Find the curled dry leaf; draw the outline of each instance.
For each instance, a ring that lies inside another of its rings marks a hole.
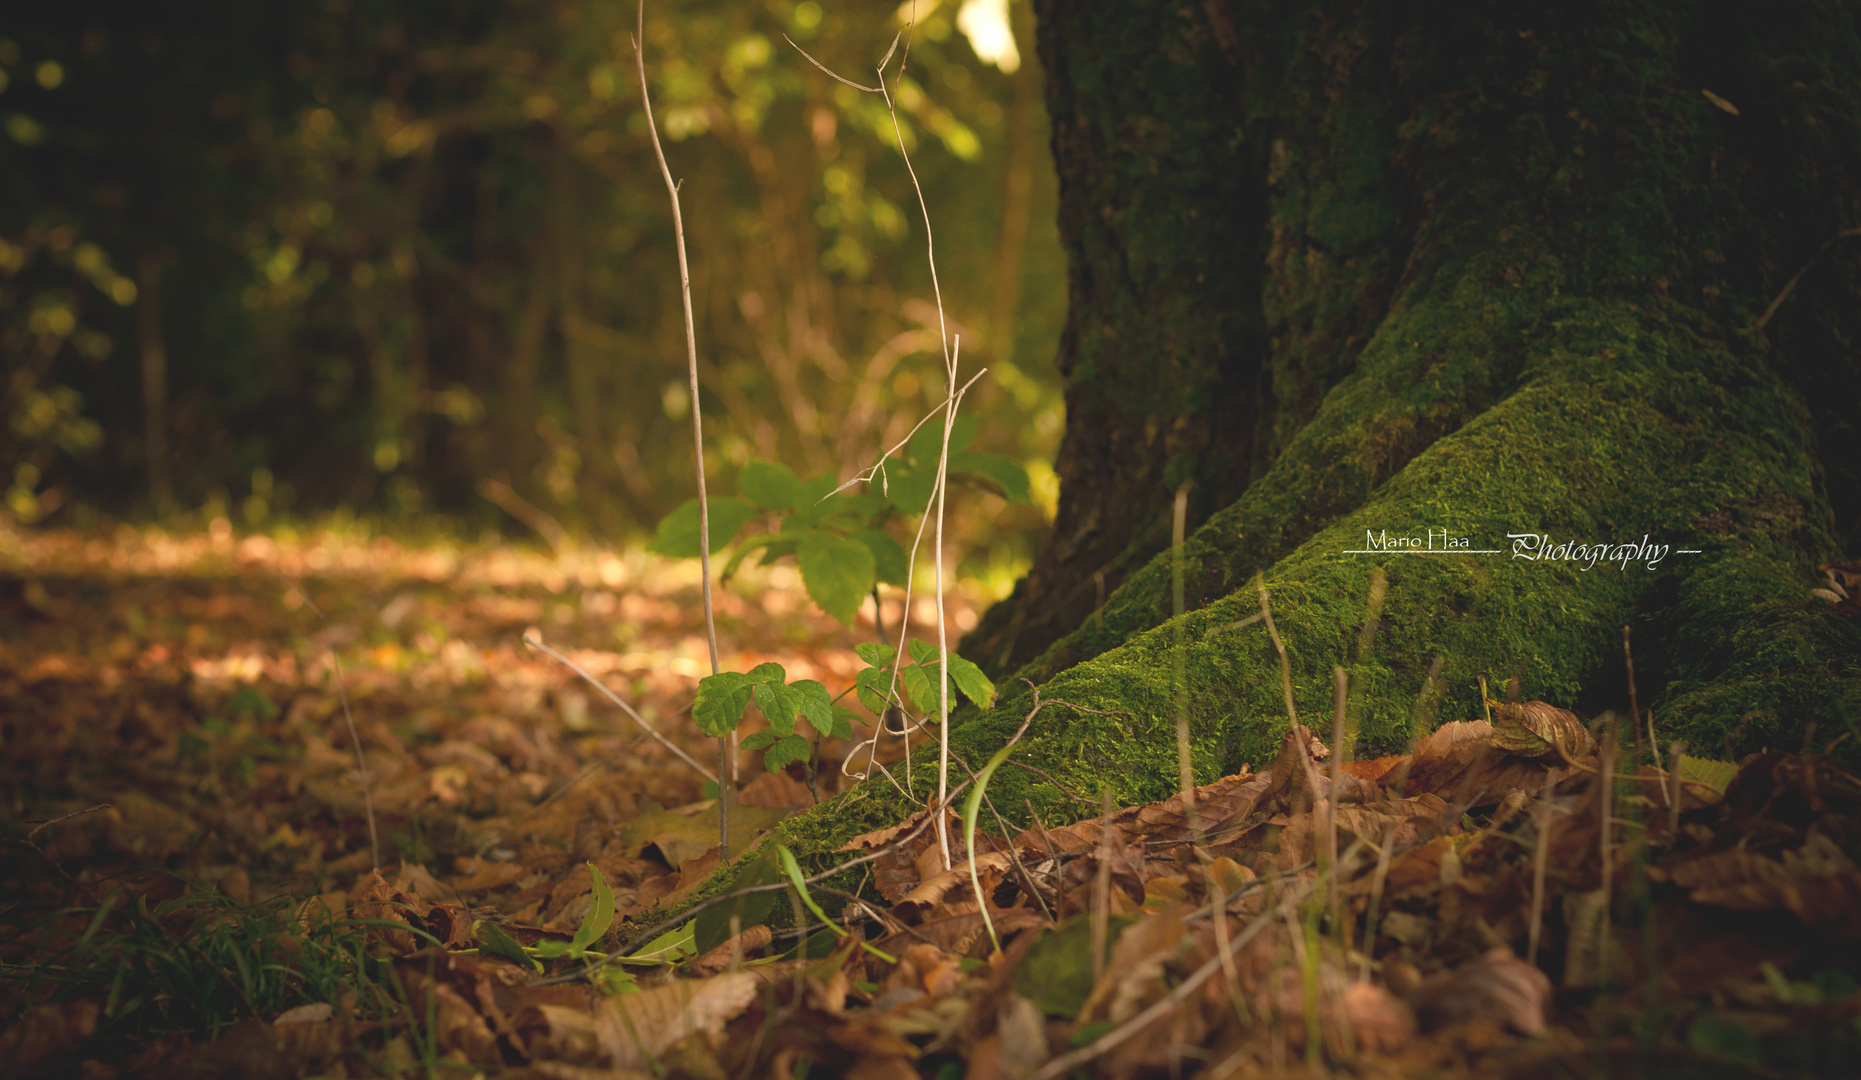
[[[1417,992],[1415,1001],[1424,1027],[1431,1029],[1468,1021],[1490,1021],[1502,1023],[1527,1036],[1537,1036],[1546,1030],[1552,987],[1550,980],[1541,970],[1518,959],[1508,948],[1497,947],[1444,975],[1424,982]]]
[[[1561,762],[1513,756],[1493,746],[1493,727],[1484,721],[1456,721],[1443,724],[1416,746],[1407,776],[1406,792],[1412,795],[1430,792],[1464,809],[1496,805],[1511,791],[1520,790],[1533,795],[1541,791],[1547,769]]]
[[[951,890],[960,886],[969,887],[970,862],[966,861],[924,881],[894,906],[893,914],[901,919],[912,921],[940,903]],[[991,893],[1012,861],[1007,852],[988,852],[974,860],[977,873],[982,883],[984,895]]]
[[[750,973],[736,973],[699,980],[679,980],[630,994],[595,1001],[591,1031],[604,1065],[622,1069],[643,1069],[692,1033],[716,1034],[754,1001],[760,980]]]
[[[1571,759],[1581,759],[1593,752],[1594,743],[1586,728],[1574,714],[1541,701],[1524,703],[1490,702],[1495,717],[1490,738],[1493,745],[1509,753],[1532,758],[1555,756],[1559,748]]]

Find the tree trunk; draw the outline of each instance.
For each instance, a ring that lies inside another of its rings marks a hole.
[[[1039,7],[1073,309],[1061,349],[1069,411],[1054,539],[1016,593],[965,648],[1003,673],[1007,699],[952,730],[952,751],[976,767],[1022,720],[1035,682],[1043,699],[1122,713],[1104,718],[1053,705],[1016,751],[1080,794],[1109,783],[1125,804],[1163,798],[1178,786],[1174,709],[1185,680],[1198,783],[1268,758],[1289,721],[1253,578],[1263,573],[1304,723],[1329,722],[1334,664],[1348,668],[1358,754],[1394,752],[1438,722],[1479,717],[1479,680],[1590,714],[1628,706],[1620,639],[1632,627],[1640,702],[1651,703],[1659,735],[1716,758],[1833,740],[1861,717],[1861,626],[1808,595],[1817,567],[1860,541],[1861,239],[1830,244],[1762,327],[1759,317],[1810,258],[1861,214],[1861,31],[1842,2],[1541,4],[1078,0]],[[1206,520],[1183,548],[1189,612],[1171,621],[1170,488],[1192,479]],[[1049,822],[1088,813],[1034,774],[1002,770],[989,796],[1005,812],[1029,798]],[[1528,559],[1519,533],[1617,549],[1600,560]],[[835,836],[896,811],[876,788],[823,829]],[[1467,544],[1451,554],[1357,554],[1385,536]],[[1380,566],[1388,583],[1374,635],[1363,632],[1370,580]],[[1095,570],[1117,586],[1095,615]]]

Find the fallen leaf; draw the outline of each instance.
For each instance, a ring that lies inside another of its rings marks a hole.
[[[683,1039],[697,1033],[716,1035],[755,1000],[760,981],[753,974],[724,974],[701,980],[680,980],[613,998],[595,1000],[592,1025],[594,1039],[607,1066],[622,1069],[645,1069]]]

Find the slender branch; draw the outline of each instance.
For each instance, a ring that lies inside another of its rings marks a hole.
[[[634,720],[641,729],[706,778],[715,784],[720,778],[647,722],[635,709],[590,673],[563,654],[545,644],[539,639],[527,636],[522,639],[524,643],[547,654],[569,668],[599,691]]]
[[[687,348],[689,387],[692,410],[694,458],[700,513],[699,537],[702,598],[711,671],[715,676],[720,669],[712,592],[708,503],[704,467],[702,421],[698,367],[690,276],[677,183],[671,175],[654,119],[644,62],[644,0],[640,0],[637,11],[635,46],[637,72],[648,129],[655,154],[671,202],[681,282],[681,292]],[[720,736],[718,781],[720,818],[720,864],[729,859],[729,786],[723,775],[730,772],[729,741]]]
[[[371,860],[374,867],[380,866],[377,824],[372,803],[372,776],[367,766],[362,747],[346,693],[346,689],[339,658],[332,650],[330,654],[339,692],[339,697],[357,760],[363,784],[364,803],[369,831]]]

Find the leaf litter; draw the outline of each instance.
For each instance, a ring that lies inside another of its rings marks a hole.
[[[702,656],[689,573],[652,559],[419,549],[323,536],[310,541],[9,536],[0,622],[8,805],[6,974],[1,1052],[17,1075],[428,1075],[447,1062],[491,1075],[545,1077],[717,1076],[1004,1077],[1341,1074],[1551,1077],[1687,1062],[1701,1075],[1853,1075],[1861,1065],[1861,1001],[1853,976],[1861,943],[1861,783],[1824,757],[1768,752],[1735,764],[1679,757],[1680,775],[1608,763],[1609,734],[1546,702],[1495,703],[1494,721],[1445,722],[1404,755],[1342,764],[1333,807],[1329,746],[1295,726],[1275,761],[1160,802],[998,837],[984,827],[944,870],[928,811],[851,841],[837,857],[875,856],[838,892],[765,851],[737,881],[763,888],[711,907],[620,959],[618,930],[669,914],[716,866],[716,815],[696,773],[604,711],[570,673],[514,643],[537,628],[684,748],[706,749],[686,713]],[[719,606],[746,668],[772,659],[838,693],[858,672],[848,631],[805,612],[791,582],[744,580]],[[732,850],[813,800],[798,766],[766,773],[746,763]],[[382,838],[383,866],[370,859],[361,773],[343,730],[330,656],[341,656]],[[270,941],[294,980],[251,977],[234,953]],[[824,764],[851,744],[823,739]]]

